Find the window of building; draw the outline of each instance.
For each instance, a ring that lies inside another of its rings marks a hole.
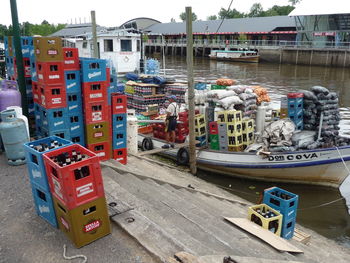
[[[132,44],[131,40],[120,40],[121,46],[121,50],[122,52],[125,51],[123,52],[128,51],[132,51]]]
[[[113,40],[111,39],[105,39],[104,42],[104,52],[113,52]]]
[[[87,41],[83,41],[83,44],[82,46],[85,50],[87,47]]]
[[[141,41],[139,40],[137,40],[137,51],[139,52],[141,49]]]

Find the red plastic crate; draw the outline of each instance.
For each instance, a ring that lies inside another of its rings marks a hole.
[[[126,163],[127,165],[127,148],[120,148],[122,149],[117,149],[113,150],[113,159],[116,160],[121,163],[125,165]]]
[[[37,62],[37,71],[38,83],[41,84],[50,85],[54,85],[59,84],[64,85],[65,82],[64,77],[63,62]]]
[[[41,99],[39,86],[37,82],[33,81],[32,80],[32,85],[33,99],[34,103],[39,103],[40,105],[40,99]]]
[[[45,166],[51,192],[55,197],[67,206],[69,210],[104,196],[104,188],[101,173],[101,169],[98,156],[84,147],[83,147],[78,144],[73,144],[66,147],[43,154]],[[67,153],[70,157],[73,150],[89,157],[88,158],[73,164],[62,167],[51,159],[52,158]]]
[[[115,114],[126,113],[127,109],[127,99],[126,95],[116,94],[118,93],[112,93],[111,96],[112,114]]]
[[[106,102],[94,102],[92,103],[84,103],[85,125],[86,124],[93,124],[106,121],[109,121],[108,108],[108,106]]]
[[[64,70],[80,70],[79,57],[78,48],[72,48],[64,47],[63,50],[64,68]]]
[[[47,86],[49,85],[38,84],[40,96],[39,101],[41,105],[47,109],[62,108],[67,107],[66,89],[64,85],[53,85]]]
[[[111,144],[108,140],[107,142],[103,142],[92,144],[88,144],[87,146],[89,150],[93,152],[99,157],[100,161],[102,161],[109,160],[111,156],[110,157],[111,152],[110,147]]]
[[[177,135],[175,139],[175,142],[178,143],[184,143],[186,139],[186,136],[184,135]]]
[[[214,135],[218,134],[218,123],[215,121],[211,122],[209,124],[209,133]]]
[[[107,101],[107,86],[106,81],[100,81],[98,82],[83,82],[82,85],[83,98],[85,103],[96,102]]]
[[[107,86],[109,87],[110,86],[111,76],[111,69],[107,67],[106,70],[106,76]]]

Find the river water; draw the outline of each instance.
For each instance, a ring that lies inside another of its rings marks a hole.
[[[236,80],[237,84],[254,85],[259,85],[268,89],[271,99],[277,99],[282,95],[302,89],[309,89],[313,86],[318,85],[323,86],[339,94],[341,110],[342,116],[346,119],[341,122],[342,134],[350,134],[350,68],[342,68],[316,67],[294,65],[283,65],[266,63],[252,64],[237,63],[210,61],[206,58],[195,58],[194,63],[194,75],[195,81],[202,81],[215,80],[218,78],[231,78]],[[299,206],[297,218],[298,223],[338,242],[345,246],[350,248],[350,217],[344,200],[341,199],[341,195],[338,189],[323,187],[303,185],[268,183],[236,178],[200,171],[199,177],[218,185],[230,191],[235,194],[252,202],[257,202],[264,189],[273,186],[277,186],[299,195]],[[177,79],[186,80],[187,73],[186,64],[186,59],[183,57],[166,57],[165,61],[166,75],[175,77]],[[340,200],[329,205],[318,207],[318,206],[338,199]]]

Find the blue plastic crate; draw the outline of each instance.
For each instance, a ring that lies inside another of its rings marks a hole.
[[[56,141],[63,145],[52,150],[54,150],[69,145],[73,143],[71,141],[65,140],[55,136],[51,136],[45,138],[30,142],[24,144],[24,148],[25,150],[28,170],[30,181],[35,184],[39,186],[46,191],[49,191],[49,187],[47,179],[46,174],[44,163],[42,156],[45,153],[51,151],[49,150],[43,152],[39,152],[29,146],[36,146],[42,144],[47,144],[52,141]]]
[[[282,222],[281,237],[287,239],[291,239],[293,237],[294,233],[295,226],[296,222],[296,221],[295,217],[294,219],[284,220],[284,218],[282,218]]]
[[[70,140],[70,134],[69,129],[53,130],[48,130],[44,128],[42,128],[42,136],[45,137],[51,136],[55,136],[59,137],[63,139]]]
[[[44,219],[53,226],[57,228],[58,226],[56,218],[56,216],[53,203],[53,199],[50,191],[47,191],[38,185],[34,183],[31,184],[33,197],[36,211],[38,215]]]
[[[120,93],[124,94],[125,88],[125,84],[123,83],[119,83],[118,82],[116,91],[119,93]]]
[[[69,94],[74,93],[80,93],[81,95],[81,86],[80,75],[80,71],[64,71],[65,79],[66,93]]]
[[[35,103],[34,104],[34,108],[35,122],[36,126],[42,126],[42,119],[41,106],[39,104]]]
[[[73,136],[71,135],[70,141],[71,139],[72,143],[75,143],[80,144],[80,145],[85,147],[85,136],[84,131],[82,134],[78,135],[73,135]]]
[[[47,109],[46,109],[42,107],[42,127],[47,130],[49,131],[67,129],[69,126],[68,120],[67,116],[68,112],[67,108]]]
[[[115,148],[116,149],[126,148],[127,146],[127,134],[125,130],[123,131],[113,131],[112,146],[114,151]]]
[[[201,147],[207,145],[207,139],[206,135],[202,135],[204,136],[197,136],[195,137],[197,141],[198,141],[200,142],[196,144],[197,147]]]
[[[30,58],[30,52],[33,47],[33,37],[31,36],[22,36],[21,39],[22,57],[25,58]]]
[[[127,127],[127,114],[125,113],[123,114],[113,114],[112,117],[112,127],[113,131],[126,131]]]
[[[73,93],[67,94],[67,104],[68,112],[73,113],[71,112],[78,113],[82,113],[82,97],[81,92],[76,92],[78,93]]]
[[[91,82],[102,81],[106,81],[106,60],[100,59],[94,59],[80,58],[81,72],[81,77],[83,82]]]
[[[37,75],[36,64],[36,60],[35,55],[31,56],[30,57],[30,63],[31,77],[32,81],[33,81],[37,82],[38,80]],[[34,55],[34,49],[33,49],[29,52],[33,52]]]
[[[27,104],[28,110],[29,117],[30,116],[35,116],[35,108],[34,103],[29,103]]]
[[[73,113],[69,112],[67,117],[68,119],[68,126],[69,132],[71,137],[82,136],[80,135],[84,134],[85,129],[84,126],[84,121],[83,114],[81,113]]]
[[[8,40],[8,36],[5,36],[4,39],[4,43],[5,55],[6,57],[9,56],[9,49]]]
[[[264,203],[268,205],[274,209],[280,212],[283,216],[283,220],[289,220],[294,219],[296,218],[298,203],[298,195],[292,193],[277,187],[273,187],[265,190],[264,193],[263,203]],[[288,201],[284,199],[280,197],[284,195],[289,197]]]

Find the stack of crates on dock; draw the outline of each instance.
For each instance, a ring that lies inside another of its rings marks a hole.
[[[290,239],[293,237],[296,220],[297,211],[298,203],[298,195],[292,193],[277,187],[272,187],[264,191],[263,203],[278,211],[283,215],[281,231],[281,237],[286,239]]]
[[[28,172],[31,185],[32,193],[34,201],[35,209],[38,215],[44,219],[53,226],[57,228],[58,226],[54,209],[53,201],[52,196],[44,163],[43,154],[66,146],[71,144],[71,142],[55,136],[49,137],[26,143],[24,145],[26,156]]]
[[[287,98],[288,96],[288,116],[295,124],[297,130],[303,130],[303,93],[288,93]]]
[[[111,114],[108,105],[108,91],[110,79],[107,79],[107,69],[106,60],[91,58],[80,58],[81,72],[81,86],[83,97],[84,119],[86,127],[86,142],[87,148],[97,154],[101,160],[109,160],[111,155],[110,118]]]
[[[186,139],[186,138],[189,134],[189,127],[188,112],[186,111],[184,112],[180,112],[178,115],[178,121],[182,123],[177,123],[175,131],[175,142],[178,143],[184,143]]]
[[[220,150],[225,151],[230,151],[235,152],[242,151],[243,149],[242,123],[242,111],[230,110],[232,111],[226,111],[218,112],[217,115],[218,128],[219,136],[219,140]]]
[[[202,147],[207,145],[207,124],[206,119],[204,114],[196,114],[194,119],[195,123],[195,137],[197,141],[200,141],[195,145],[198,147]]]
[[[258,204],[260,205],[255,205],[248,208],[248,220],[249,220],[259,225],[263,228],[268,230],[279,236],[281,235],[282,227],[282,215],[277,211],[269,206],[265,204]]]
[[[243,149],[246,149],[247,147],[255,142],[255,123],[254,119],[243,119],[242,124],[242,133],[243,145]]]
[[[98,156],[92,152],[78,144],[73,144],[62,148],[48,152],[43,155],[45,166],[50,188],[53,198],[53,203],[57,219],[58,226],[78,248],[90,243],[110,233],[110,225],[105,196],[100,165]]]
[[[123,164],[127,164],[127,99],[126,95],[115,93],[111,93],[112,115],[112,158]]]

